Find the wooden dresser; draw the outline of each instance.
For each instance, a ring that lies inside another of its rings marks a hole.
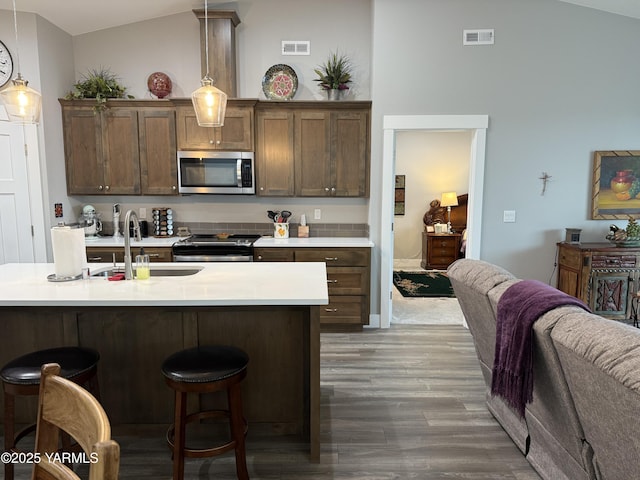
[[[451,234],[440,234],[423,232],[422,243],[422,256],[421,267],[427,269],[445,269],[462,255],[460,253],[462,234],[457,233]]]
[[[581,299],[589,306],[594,313],[604,317],[623,321],[630,323],[632,299],[640,288],[640,247],[634,248],[618,248],[607,242],[572,244],[562,242],[558,244],[558,265],[557,288],[566,293]]]

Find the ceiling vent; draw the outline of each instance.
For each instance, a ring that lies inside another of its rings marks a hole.
[[[463,30],[463,45],[494,45],[494,29],[474,29],[472,30]]]
[[[281,55],[310,55],[310,41],[282,41],[282,48]]]

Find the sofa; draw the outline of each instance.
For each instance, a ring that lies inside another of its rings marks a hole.
[[[520,280],[501,267],[480,260],[460,259],[451,265],[447,272],[471,334],[487,389],[487,405],[488,409],[541,477],[550,480],[623,480],[640,479],[640,329],[595,315],[577,306],[560,306],[541,315],[532,325],[533,371],[533,386],[532,401],[526,404],[523,418],[499,396],[491,394],[492,373],[494,364],[498,304],[505,291]]]

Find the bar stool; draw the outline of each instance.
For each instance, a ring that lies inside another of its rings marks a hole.
[[[59,347],[32,352],[19,357],[6,364],[0,371],[0,377],[4,393],[4,451],[11,452],[19,452],[17,446],[20,440],[35,430],[35,424],[29,425],[16,434],[15,429],[15,396],[39,396],[41,368],[44,363],[58,363],[61,367],[61,376],[80,385],[87,385],[90,391],[99,399],[99,388],[97,380],[97,366],[99,359],[98,351],[80,347]],[[14,474],[14,466],[10,462],[4,464],[4,480],[13,480]],[[63,450],[71,450],[71,442],[68,435],[62,435]]]
[[[246,463],[245,438],[247,431],[247,423],[242,414],[241,382],[246,376],[246,370],[249,359],[246,353],[237,348],[228,346],[201,346],[180,351],[168,357],[163,363],[161,369],[167,385],[175,391],[175,416],[174,424],[170,426],[167,432],[167,441],[172,451],[174,480],[184,480],[184,458],[199,458],[215,456],[231,450],[235,451],[236,474],[239,480],[249,479]],[[224,417],[229,419],[231,438],[228,442],[212,448],[197,449],[186,447],[185,430],[188,423],[208,418],[219,418]],[[187,393],[201,394],[224,390],[227,392],[228,410],[211,410],[201,411],[186,415]]]

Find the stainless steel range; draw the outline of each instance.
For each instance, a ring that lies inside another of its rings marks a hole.
[[[253,244],[261,235],[254,235],[234,234],[230,235],[214,234],[195,234],[178,241],[172,247],[174,261],[179,262],[248,262],[253,261]]]

